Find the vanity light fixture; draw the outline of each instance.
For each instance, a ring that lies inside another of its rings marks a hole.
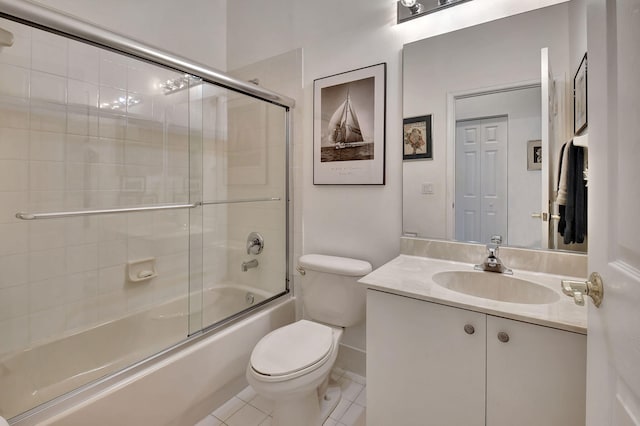
[[[420,3],[415,0],[400,0],[399,3],[406,8],[408,8],[412,16],[413,15],[419,14],[423,12],[424,12],[424,6]]]
[[[400,23],[431,13],[466,2],[471,0],[420,0],[420,2],[417,0],[399,0],[397,3],[397,23]]]

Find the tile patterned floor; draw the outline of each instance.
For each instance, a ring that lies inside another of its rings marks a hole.
[[[195,425],[196,426],[270,426],[272,419],[271,415],[272,411],[271,403],[257,394],[249,385],[242,391]],[[323,426],[365,426],[366,388],[365,378],[348,371],[334,369],[331,374],[331,379],[340,385],[342,392],[342,399]]]

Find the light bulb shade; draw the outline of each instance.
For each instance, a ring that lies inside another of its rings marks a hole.
[[[400,3],[404,6],[408,8],[409,8],[415,5],[417,0],[400,0]]]

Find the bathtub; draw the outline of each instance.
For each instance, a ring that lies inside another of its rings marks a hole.
[[[288,298],[281,298],[286,300],[238,321],[210,336],[203,336],[196,342],[184,342],[184,348],[162,357],[162,370],[157,362],[148,362],[148,367],[136,368],[138,379],[126,378],[126,384],[114,379],[112,386],[101,385],[101,391],[91,397],[92,403],[77,401],[62,412],[54,406],[32,416],[20,416],[15,419],[19,425],[42,424],[70,425],[75,424],[109,425],[176,424],[172,420],[188,416],[193,404],[206,395],[210,397],[234,377],[244,377],[244,366],[234,364],[242,359],[247,360],[253,345],[264,334],[280,325],[293,321],[293,307],[288,307]],[[182,297],[159,306],[3,357],[0,361],[0,416],[9,418],[104,376],[125,368],[186,338],[189,318],[187,297]],[[203,325],[213,324],[267,299],[270,295],[258,289],[240,285],[216,285],[202,292]],[[122,398],[123,394],[128,396],[121,401],[117,421],[101,413],[94,418],[93,406],[101,407],[100,401]],[[177,370],[174,381],[155,383],[160,378],[187,359],[198,360]],[[167,398],[181,388],[181,384],[185,386],[175,398],[183,403],[171,402],[162,408],[155,400],[155,396],[162,395]],[[165,413],[160,419],[150,422],[147,417],[136,417],[151,409]],[[203,382],[203,387],[194,389],[181,382],[187,379]],[[140,388],[152,383],[148,390],[138,390],[129,395],[131,387]],[[92,392],[79,392],[70,400]],[[131,422],[122,417],[123,413],[130,413]],[[211,363],[205,362],[209,353]],[[230,335],[232,328],[238,335]],[[232,343],[238,339],[242,344]],[[57,412],[55,419],[50,415]]]

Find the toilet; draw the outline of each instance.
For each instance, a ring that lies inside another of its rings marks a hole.
[[[303,319],[270,332],[257,343],[252,352],[246,375],[248,382],[258,394],[274,403],[272,426],[321,426],[340,400],[340,390],[338,386],[328,386],[329,375],[337,357],[339,344],[343,333],[343,328],[355,325],[365,318],[365,287],[356,281],[373,270],[371,264],[365,261],[347,258],[315,254],[310,254],[299,257],[298,268],[301,274],[301,294],[305,315],[309,320]]]

